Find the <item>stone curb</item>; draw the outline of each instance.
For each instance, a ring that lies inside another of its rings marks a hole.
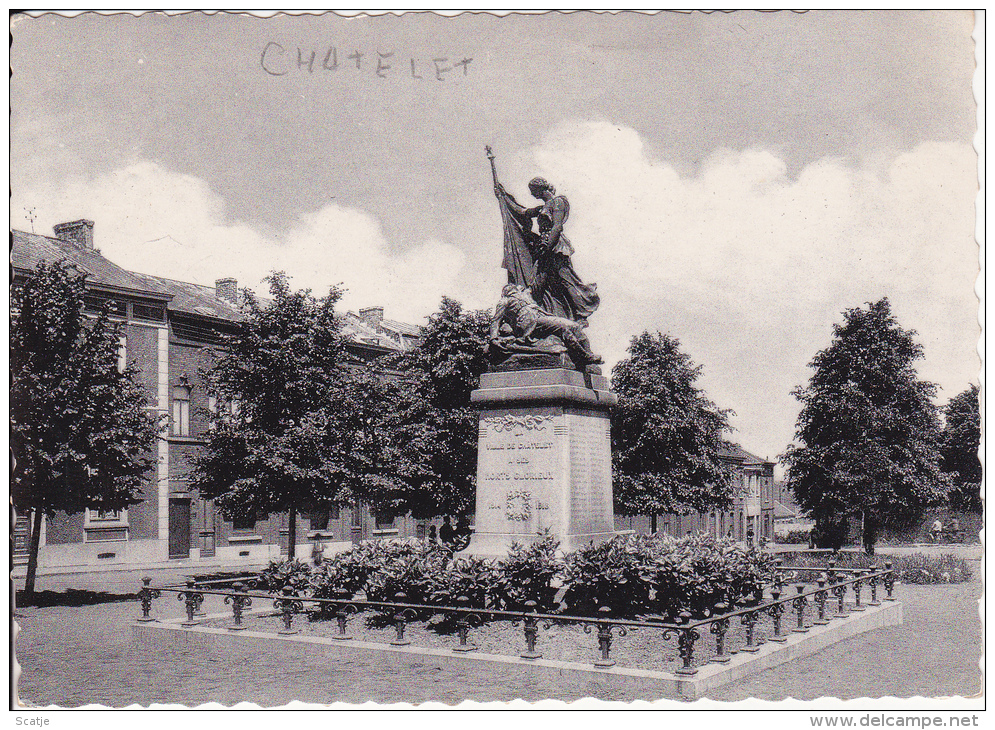
[[[639,699],[678,699],[690,701],[704,697],[707,691],[775,666],[812,654],[844,639],[887,626],[902,625],[902,603],[891,600],[823,626],[812,626],[805,634],[791,633],[784,644],[767,642],[755,653],[738,652],[727,664],[712,663],[699,667],[696,675],[684,677],[671,673],[623,667],[599,668],[587,664],[539,659],[530,660],[517,657],[414,646],[402,646],[300,635],[284,635],[247,630],[237,631],[203,626],[185,627],[180,625],[184,618],[150,622],[135,622],[132,627],[132,637],[137,646],[154,651],[200,648],[205,650],[234,652],[268,647],[275,651],[289,651],[299,656],[322,655],[334,659],[360,659],[392,666],[417,658],[430,660],[438,666],[459,666],[466,663],[488,663],[497,670],[520,672],[528,676],[543,675],[571,676],[609,687],[623,687],[640,694]],[[245,615],[273,614],[273,608],[249,610]],[[205,620],[229,617],[229,613],[217,613],[200,618]]]

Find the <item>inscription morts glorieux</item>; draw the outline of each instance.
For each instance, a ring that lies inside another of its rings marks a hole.
[[[510,532],[534,532],[550,525],[549,513],[551,497],[556,487],[556,452],[553,429],[553,416],[541,414],[516,415],[506,414],[483,417],[480,426],[480,457],[479,485],[488,494],[487,513],[489,520],[504,524],[504,529]]]

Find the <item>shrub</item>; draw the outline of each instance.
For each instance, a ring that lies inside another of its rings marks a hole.
[[[292,559],[276,560],[270,561],[269,565],[260,572],[256,578],[254,586],[257,590],[262,590],[272,593],[281,593],[285,586],[290,586],[293,590],[294,595],[302,595],[308,591],[311,574],[310,565],[298,559]]]
[[[498,570],[492,561],[474,557],[457,559],[437,565],[429,575],[429,596],[427,602],[433,605],[464,606],[476,608],[487,608],[495,606],[495,596],[499,574]],[[458,600],[462,597],[466,597],[468,601],[465,605]]]
[[[658,567],[654,560],[651,540],[643,536],[626,536],[580,549],[566,556],[564,573],[565,599],[570,614],[596,616],[600,607],[608,607],[614,617],[631,617],[644,613],[649,609],[651,594],[656,584]]]
[[[396,594],[402,592],[407,596],[403,603],[428,603],[432,593],[433,586],[437,579],[434,574],[441,570],[448,559],[448,553],[443,546],[432,545],[415,540],[401,541],[383,541],[370,543],[371,548],[363,555],[367,577],[365,587],[367,598],[372,601],[392,602],[396,600]]]
[[[807,544],[810,542],[811,534],[811,530],[792,530],[784,535],[777,535],[775,541],[777,544]]]
[[[525,610],[527,601],[535,601],[540,612],[550,612],[555,610],[556,583],[562,576],[565,563],[556,555],[560,543],[546,530],[540,539],[527,546],[514,542],[507,557],[497,563],[495,573],[494,599],[495,605],[508,610]]]
[[[717,603],[724,602],[730,605],[759,596],[763,588],[773,576],[773,561],[770,555],[756,548],[743,548],[732,540],[718,539],[703,534],[689,536],[677,541],[666,537],[657,539],[655,558],[658,566],[653,610],[672,621],[682,612],[689,611],[695,619],[709,616]]]
[[[785,565],[801,567],[827,567],[830,560],[834,561],[836,567],[849,569],[868,568],[884,569],[885,560],[891,560],[897,579],[905,583],[921,584],[958,583],[970,580],[972,573],[965,559],[949,554],[936,556],[919,553],[890,556],[870,556],[862,552],[841,552],[834,554],[820,554],[786,553],[781,555]],[[816,580],[817,576],[813,574],[803,575],[798,578],[811,582]]]
[[[673,621],[681,612],[688,611],[696,618],[709,616],[718,602],[734,603],[748,596],[757,596],[773,575],[773,561],[769,555],[757,549],[744,549],[732,541],[718,540],[703,534],[675,540],[667,536],[626,536],[567,555],[564,579],[569,613],[577,615],[594,615],[601,606],[608,606],[615,617],[631,617],[652,612]]]

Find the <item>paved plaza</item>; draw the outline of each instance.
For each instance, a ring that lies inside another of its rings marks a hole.
[[[619,701],[655,698],[628,694],[623,690],[607,690],[587,681],[527,678],[486,667],[435,667],[426,659],[392,670],[358,661],[330,661],[319,657],[284,657],[267,652],[220,657],[198,650],[154,655],[132,646],[130,624],[140,609],[135,601],[111,601],[91,605],[17,608],[15,618],[20,627],[15,650],[23,672],[19,684],[21,701],[28,705],[74,707],[92,703],[116,706],[180,703],[191,706],[214,701],[228,706],[246,700],[265,706],[280,706],[294,700],[320,704],[336,702],[363,703],[493,701],[594,698]],[[904,626],[881,629],[842,642],[812,656],[771,669],[708,693],[711,700],[840,698],[974,695],[980,692],[981,628],[977,602],[982,592],[979,562],[971,561],[976,575],[966,584],[929,586],[901,585],[896,591],[905,608]],[[155,603],[155,614],[164,617],[181,616],[183,606],[169,593]],[[57,591],[61,585],[56,577],[45,577],[38,589]],[[218,606],[205,601],[207,612],[225,610],[217,596]],[[114,593],[127,591],[122,575]]]

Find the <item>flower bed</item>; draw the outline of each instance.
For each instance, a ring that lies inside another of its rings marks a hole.
[[[531,601],[538,612],[593,616],[606,606],[615,618],[657,617],[672,621],[685,612],[696,618],[708,617],[718,602],[731,604],[760,593],[773,576],[773,560],[768,553],[702,534],[675,540],[666,536],[624,536],[562,556],[554,539],[547,534],[530,546],[514,545],[506,558],[494,562],[477,558],[454,558],[445,548],[415,540],[384,541],[363,544],[326,560],[315,568],[297,560],[274,562],[259,575],[255,588],[277,593],[289,586],[294,595],[327,598],[350,597],[363,590],[369,600],[512,610],[523,610]]]

